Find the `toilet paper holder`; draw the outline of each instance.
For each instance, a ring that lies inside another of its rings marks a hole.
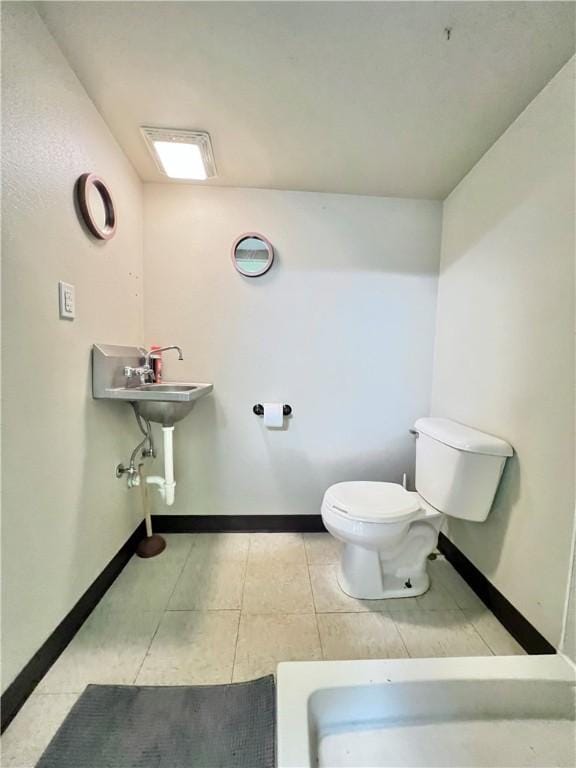
[[[258,416],[263,416],[264,412],[264,408],[262,404],[258,403],[253,406],[253,413]],[[283,416],[290,416],[292,413],[292,407],[288,404],[283,404]]]

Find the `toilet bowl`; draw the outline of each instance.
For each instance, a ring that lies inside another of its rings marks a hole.
[[[475,522],[483,522],[489,514],[507,457],[513,454],[511,446],[504,440],[444,418],[422,418],[416,422],[413,432],[416,436],[416,492],[410,492],[397,483],[360,481],[333,484],[325,493],[321,510],[324,525],[333,536],[344,543],[337,581],[344,592],[355,598],[372,599],[416,597],[426,592],[430,584],[427,568],[427,558],[436,546],[444,515]]]
[[[429,579],[426,569],[427,558],[436,546],[442,520],[442,514],[430,506],[416,493],[406,491],[401,485],[382,482],[346,482],[331,486],[325,494],[322,506],[322,516],[326,529],[344,544],[338,576],[339,585],[347,595],[363,599],[378,599],[421,595],[429,588]]]

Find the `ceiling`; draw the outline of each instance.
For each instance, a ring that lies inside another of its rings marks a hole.
[[[144,181],[167,181],[157,170],[138,131],[140,125],[206,130],[211,134],[219,177],[204,184],[443,199],[575,51],[574,2],[37,2],[38,10],[117,139]]]

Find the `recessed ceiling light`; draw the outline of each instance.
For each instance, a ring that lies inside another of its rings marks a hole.
[[[204,180],[215,176],[216,172],[210,137],[206,132],[148,127],[142,127],[141,131],[160,171],[165,175],[171,178],[185,180]]]

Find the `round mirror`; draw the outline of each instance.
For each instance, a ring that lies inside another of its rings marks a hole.
[[[272,265],[274,257],[274,253],[272,245],[265,237],[257,233],[252,232],[244,234],[237,238],[232,247],[232,258],[234,265],[238,272],[247,277],[254,277],[262,275],[269,270]]]
[[[94,220],[98,228],[101,230],[106,227],[106,207],[101,192],[95,184],[92,184],[88,189],[88,200],[90,209]]]
[[[116,228],[116,215],[110,191],[102,179],[94,174],[84,174],[77,181],[77,196],[80,209],[83,219],[90,232],[99,239],[108,240],[114,235]]]

